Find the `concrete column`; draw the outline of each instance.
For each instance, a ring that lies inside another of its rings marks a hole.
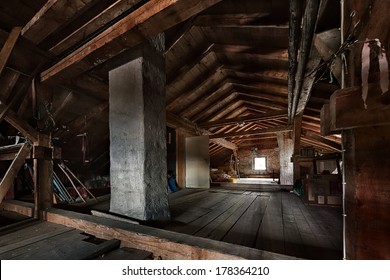
[[[170,218],[167,191],[166,137],[165,94],[165,66],[163,54],[164,48],[164,36],[160,34],[135,50],[131,61],[109,72],[110,107],[109,111],[110,123],[110,160],[111,194],[110,211],[141,220],[166,220]]]
[[[294,185],[294,172],[293,163],[291,162],[291,158],[293,154],[294,150],[294,142],[291,137],[289,132],[282,132],[277,134],[278,145],[279,147],[280,169],[280,183],[284,185]]]

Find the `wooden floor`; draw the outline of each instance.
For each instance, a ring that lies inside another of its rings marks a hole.
[[[170,195],[170,202],[172,222],[162,228],[168,230],[221,241],[307,259],[342,259],[342,218],[340,208],[335,208],[324,206],[307,206],[297,195],[284,191],[261,191],[213,188],[207,190],[187,189]]]
[[[151,259],[151,253],[144,251],[126,247],[120,248],[120,241],[115,239],[111,240],[102,240],[76,229],[44,221],[38,221],[31,218],[23,218],[19,215],[11,212],[0,211],[0,220],[4,224],[6,221],[8,224],[0,228],[0,260],[12,259],[21,260],[80,260],[84,259],[109,260],[134,260]]]
[[[304,204],[302,199],[289,191],[262,189],[254,187],[237,189],[232,187],[216,187],[209,189],[185,189],[169,195],[172,221],[168,224],[152,225],[166,230],[218,241],[245,246],[284,255],[307,259],[342,259],[342,222],[341,209],[324,206],[312,206]],[[130,259],[151,259],[151,253],[130,248],[119,248],[120,240],[102,240],[86,234],[79,230],[52,223],[27,219],[21,215],[6,211],[0,211],[0,259]],[[92,209],[103,211],[109,211],[109,199],[106,198],[98,203],[74,209],[86,213]],[[13,224],[6,225],[13,219]],[[142,223],[150,226],[150,223]]]

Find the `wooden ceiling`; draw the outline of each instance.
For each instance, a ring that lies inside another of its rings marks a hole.
[[[56,124],[53,133],[55,141],[71,155],[77,155],[80,148],[80,135],[87,133],[90,140],[89,154],[96,167],[106,164],[108,157],[108,71],[122,63],[134,47],[148,38],[161,32],[166,33],[166,107],[169,126],[177,127],[179,123],[194,128],[200,133],[209,134],[211,139],[224,139],[225,146],[219,141],[210,141],[210,151],[212,156],[224,150],[230,145],[241,147],[256,145],[277,147],[276,132],[292,130],[288,120],[289,20],[290,13],[288,0],[206,0],[202,1],[188,0],[100,0],[35,0],[14,0],[0,3],[0,45],[4,45],[12,29],[17,26],[23,27],[20,38],[0,79],[0,98],[6,105],[10,102],[14,93],[36,73],[40,79],[37,88],[40,103],[52,105],[44,107]],[[340,150],[340,137],[320,137],[320,111],[323,104],[327,103],[332,92],[339,87],[337,80],[325,70],[315,72],[315,78],[302,119],[302,146],[312,146],[324,152]],[[338,0],[321,0],[316,23],[315,34],[335,34],[335,29],[340,25]],[[33,126],[38,126],[32,112],[38,110],[32,89],[13,104],[12,110]],[[315,38],[311,53],[317,58],[317,66],[321,61],[323,53],[333,47]],[[9,127],[2,123],[3,134],[9,134]]]

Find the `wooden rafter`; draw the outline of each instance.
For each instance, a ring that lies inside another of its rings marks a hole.
[[[14,27],[9,35],[8,39],[7,40],[2,48],[0,52],[0,76],[1,76],[10,56],[19,37],[21,32],[21,27]]]
[[[244,123],[251,122],[267,120],[287,117],[287,111],[281,111],[283,112],[276,111],[278,112],[274,112],[266,114],[262,114],[250,115],[246,117],[240,117],[233,119],[227,119],[219,120],[212,122],[207,122],[198,124],[199,127],[208,128],[216,126],[222,126],[230,124]]]
[[[263,129],[247,131],[234,132],[230,133],[222,134],[215,134],[210,136],[211,140],[213,138],[220,138],[236,136],[245,135],[258,135],[272,133],[283,132],[287,132],[292,131],[292,126],[281,126],[283,127],[278,127]]]
[[[66,73],[68,77],[73,77],[97,65],[85,63],[85,58],[96,62],[98,60],[102,63],[117,53],[123,52],[125,48],[130,48],[135,46],[145,39],[156,35],[185,20],[222,0],[213,0],[205,2],[201,2],[193,0],[188,1],[178,0],[151,0],[111,26],[67,56],[41,74],[41,80],[45,81],[61,73]],[[169,16],[174,11],[181,11],[180,16],[175,17]],[[109,56],[101,55],[109,49],[111,50]],[[119,43],[120,47],[112,48],[112,44]],[[126,46],[122,43],[126,41]]]

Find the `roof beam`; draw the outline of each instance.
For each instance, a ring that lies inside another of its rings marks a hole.
[[[227,119],[219,120],[211,122],[200,123],[198,126],[204,128],[208,128],[218,126],[222,126],[231,124],[244,123],[259,121],[270,120],[270,119],[283,118],[287,117],[287,111],[278,111],[276,112],[269,113],[263,114],[249,115],[249,116],[231,119]]]
[[[87,40],[89,36],[101,29],[108,24],[109,24],[118,17],[132,9],[146,2],[141,0],[107,0],[105,1],[92,1],[94,2],[98,2],[84,12],[74,21],[69,24],[65,27],[58,30],[53,34],[49,36],[43,41],[41,45],[46,45],[53,53],[58,54],[62,53],[70,48],[83,41]]]
[[[172,127],[177,129],[178,128],[182,128],[186,130],[190,131],[195,134],[199,134],[212,136],[211,135],[213,134],[209,131],[204,129],[198,129],[198,128],[195,123],[194,123],[190,121],[179,117],[167,111],[166,113],[167,119],[167,124]],[[233,150],[237,150],[237,146],[233,143],[224,139],[220,139],[213,137],[214,138],[210,138],[210,142],[214,143],[220,146]]]
[[[96,63],[102,63],[117,54],[133,47],[145,40],[160,33],[221,1],[221,0],[200,1],[194,0],[151,0],[108,28],[82,46],[65,57],[57,63],[45,71],[41,73],[41,80],[45,81],[61,73],[64,77],[71,78],[96,66]],[[175,13],[179,13],[180,10],[180,15],[172,16]]]
[[[271,15],[267,11],[262,13],[242,13],[228,14],[214,15],[216,14],[211,15],[207,14],[199,15],[194,21],[194,25],[200,26],[204,26],[233,25],[247,25],[257,21],[262,18]]]
[[[332,150],[339,152],[341,151],[341,144],[325,138],[315,133],[308,130],[303,130],[302,135],[302,137],[304,137],[308,139],[313,141],[318,142],[324,146],[325,146]]]
[[[86,6],[90,4],[94,0],[90,0],[76,1],[70,1],[72,2],[61,0],[48,0],[47,2],[27,24],[23,27],[22,32],[23,37],[27,38],[32,42],[36,44],[40,43],[44,39],[50,34],[63,24],[70,18],[79,12]]]
[[[21,31],[21,27],[14,27],[10,33],[7,40],[1,50],[0,55],[0,77],[6,65],[18,38],[19,38]]]
[[[38,141],[38,137],[39,133],[32,127],[26,122],[18,117],[16,115],[13,111],[10,110],[5,117],[5,120],[16,129],[21,132],[21,134],[33,142],[33,143]],[[0,104],[0,111],[4,110],[7,106],[3,104]]]
[[[292,131],[292,127],[291,125],[289,126],[282,126],[271,128],[262,129],[258,130],[244,131],[234,132],[222,134],[215,134],[210,136],[210,139],[215,138],[220,138],[237,136],[246,135],[259,135],[271,133],[283,132],[287,132]]]
[[[215,104],[218,100],[222,100],[222,97],[226,95],[229,91],[230,94],[232,91],[232,87],[230,83],[225,83],[227,82],[223,81],[216,86],[219,87],[215,90],[214,91],[215,87],[206,91],[205,94],[203,94],[196,100],[189,105],[182,109],[179,113],[180,116],[190,118],[195,114],[202,111],[206,108],[211,104]]]

